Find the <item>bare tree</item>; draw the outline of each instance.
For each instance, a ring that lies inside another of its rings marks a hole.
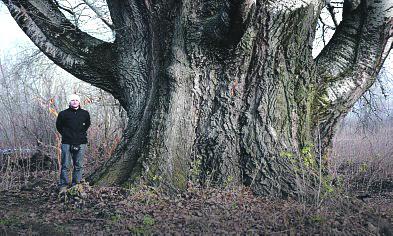
[[[143,179],[152,183],[158,182],[172,189],[184,189],[196,166],[201,184],[212,183],[223,186],[229,182],[248,185],[257,193],[284,196],[296,192],[296,166],[310,161],[309,152],[319,152],[319,160],[327,153],[336,126],[353,105],[372,84],[392,46],[392,1],[344,0],[342,20],[330,41],[315,60],[311,55],[317,20],[326,1],[316,0],[297,0],[275,1],[250,0],[204,1],[199,0],[167,1],[107,1],[115,41],[103,41],[82,31],[66,17],[57,2],[49,0],[3,0],[14,19],[36,45],[55,63],[78,78],[112,94],[127,112],[128,122],[125,132],[111,159],[98,169],[91,179],[96,183],[104,185],[122,184]]]

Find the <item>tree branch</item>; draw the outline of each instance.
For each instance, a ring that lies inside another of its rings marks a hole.
[[[49,0],[22,0],[18,1],[2,0],[9,10],[12,16],[25,33],[45,55],[49,57],[53,62],[80,79],[109,92],[113,92],[116,86],[110,85],[110,80],[114,77],[109,74],[109,68],[102,68],[102,63],[100,64],[98,60],[110,60],[111,55],[110,50],[110,44],[93,37],[80,30],[69,21],[58,8],[54,2]]]
[[[322,83],[328,90],[330,101],[341,100],[347,100],[349,96],[353,93],[353,89],[362,87],[362,93],[373,83],[391,46],[391,42],[389,32],[392,28],[393,24],[392,17],[393,10],[386,10],[389,6],[388,0],[385,0],[380,2],[367,5],[363,3],[354,11],[350,14],[347,14],[330,42],[316,59],[318,68],[322,76]],[[341,86],[346,84],[348,86]]]
[[[122,104],[125,109],[130,106],[137,110],[141,108],[134,104],[139,104],[142,108],[145,103],[146,95],[152,86],[152,81],[156,78],[155,71],[153,67],[153,54],[155,53],[152,49],[152,43],[153,33],[151,27],[151,22],[149,9],[144,1],[107,1],[113,24],[115,28],[116,39],[114,43],[114,49],[118,58],[123,58],[120,60],[116,61],[116,67],[121,69],[121,74],[118,74],[119,77],[123,77],[126,84],[122,85],[122,89],[126,95],[132,94],[133,98],[128,100],[128,104]],[[128,60],[123,60],[125,57]],[[131,99],[136,99],[135,101]]]
[[[114,28],[112,24],[106,20],[104,15],[102,15],[100,11],[96,8],[92,2],[93,1],[87,0],[83,0],[84,3],[99,17],[103,23],[109,27],[113,32],[114,30]]]
[[[212,17],[207,19],[203,27],[203,35],[205,35],[206,39],[210,41],[213,40],[217,45],[223,44],[229,46],[237,43],[241,38],[244,34],[252,6],[256,4],[256,0],[227,0],[223,5],[218,13]]]
[[[339,26],[332,39],[316,59],[318,69],[320,73],[318,99],[318,119],[323,125],[323,135],[332,134],[334,125],[342,116],[346,114],[353,105],[370,87],[375,81],[376,77],[382,66],[383,61],[386,59],[387,53],[391,48],[392,40],[389,34],[393,26],[393,10],[389,9],[393,4],[390,0],[383,0],[381,1],[363,1],[352,11],[350,7],[357,3],[351,4],[347,3],[342,23]]]
[[[58,8],[63,10],[69,13],[69,14],[74,16],[75,14],[73,11],[67,8],[63,7],[59,4],[57,0],[54,0],[54,2]]]
[[[337,28],[336,32],[331,39],[328,44],[321,52],[316,59],[316,61],[319,71],[322,72],[324,79],[330,79],[333,77],[338,77],[353,65],[355,61],[356,53],[358,48],[359,34],[361,28],[362,20],[362,9],[358,9],[343,17],[342,21]]]
[[[338,25],[335,15],[334,10],[334,6],[332,6],[330,2],[327,4],[327,9],[330,14],[335,26],[336,29]]]

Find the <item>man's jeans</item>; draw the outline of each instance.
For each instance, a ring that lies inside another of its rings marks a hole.
[[[69,173],[68,175],[71,165],[71,161],[72,161],[74,169],[73,168],[72,179],[72,185],[74,185],[80,183],[82,178],[83,170],[83,158],[86,147],[86,144],[82,144],[80,145],[80,149],[79,151],[75,153],[71,153],[69,144],[62,144],[61,147],[61,169],[59,186],[61,187],[68,186],[69,184]]]

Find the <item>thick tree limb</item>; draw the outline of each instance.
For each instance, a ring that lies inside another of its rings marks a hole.
[[[355,61],[356,54],[358,46],[359,34],[361,28],[362,20],[362,9],[358,9],[346,15],[338,27],[334,35],[325,48],[321,52],[316,59],[317,65],[320,71],[327,76],[323,77],[324,81],[339,76],[347,70],[351,68]]]
[[[116,86],[111,85],[111,76],[109,68],[103,68],[99,60],[110,60],[110,44],[93,37],[81,31],[70,22],[57,7],[55,3],[49,0],[20,1],[2,0],[8,8],[11,14],[20,27],[42,52],[58,65],[83,81],[90,83],[109,92],[114,93]]]
[[[252,6],[256,4],[256,0],[228,0],[224,2],[224,3],[219,12],[214,16],[208,19],[203,26],[204,34],[207,40],[213,40],[215,43],[224,45],[229,46],[237,43],[243,35],[246,29],[247,21],[248,23],[249,13],[251,12]]]
[[[147,97],[155,77],[152,65],[154,63],[152,47],[152,35],[150,18],[148,9],[143,1],[108,1],[108,6],[115,29],[116,37],[114,44],[114,49],[117,56],[114,67],[116,71],[116,76],[123,80],[123,84],[121,84],[122,96],[129,102],[126,104],[122,104],[127,111],[135,114],[138,120],[145,105]]]
[[[319,106],[318,117],[319,121],[322,125],[322,135],[326,137],[326,140],[330,140],[334,126],[341,117],[348,112],[353,105],[374,82],[383,62],[387,56],[387,52],[391,49],[392,41],[389,33],[392,29],[393,25],[392,16],[393,18],[392,2],[388,0],[380,1],[363,1],[356,9],[351,11],[350,7],[357,3],[352,4],[346,3],[347,6],[344,10],[344,18],[332,39],[317,58],[316,61],[321,77],[319,82],[320,90],[318,101],[320,102]]]
[[[345,18],[332,39],[316,60],[323,79],[322,83],[326,88],[331,103],[345,102],[348,105],[354,102],[351,97],[355,100],[372,84],[387,55],[387,51],[391,48],[391,42],[389,33],[393,25],[392,18],[393,10],[388,10],[390,2],[387,0],[368,4],[364,3],[351,13],[346,15]],[[354,97],[355,93],[361,93]]]

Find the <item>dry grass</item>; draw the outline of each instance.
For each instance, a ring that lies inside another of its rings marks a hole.
[[[65,197],[57,195],[56,188],[49,178],[41,177],[29,180],[32,184],[28,187],[20,190],[6,191],[0,191],[0,235],[160,235],[164,234],[185,235],[330,235],[389,235],[393,234],[391,223],[393,219],[392,202],[384,203],[383,207],[386,211],[382,215],[380,210],[370,209],[369,205],[359,200],[351,198],[332,198],[319,206],[305,204],[297,201],[276,199],[255,196],[248,188],[238,188],[221,190],[209,188],[204,189],[190,188],[184,193],[176,195],[168,195],[155,188],[143,186],[133,189],[98,187],[91,187],[85,184],[81,185],[82,192],[70,189]]]
[[[25,153],[20,151],[16,151],[11,154],[2,155],[0,161],[0,190],[6,190],[19,189],[28,183],[29,179],[42,174],[44,170],[53,169],[51,176],[56,175],[54,171],[58,170],[57,169],[57,164],[53,161],[47,156],[40,153]]]
[[[339,129],[333,142],[333,150],[330,159],[330,170],[334,177],[339,178],[342,182],[345,192],[356,192],[377,193],[386,190],[393,190],[393,127],[392,122],[387,120],[374,125],[373,129],[364,129],[354,122],[349,121]]]

